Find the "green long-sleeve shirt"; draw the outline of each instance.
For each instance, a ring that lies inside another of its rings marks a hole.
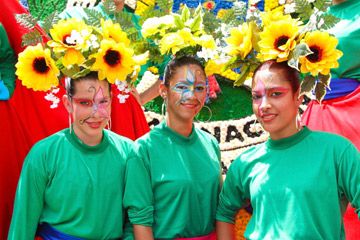
[[[4,81],[3,82],[9,94],[9,98],[13,94],[15,86],[15,68],[16,58],[13,50],[10,45],[6,32],[2,24],[0,22],[0,81]],[[0,89],[1,90],[5,91],[5,89]]]
[[[338,39],[338,44],[337,48],[343,52],[343,56],[339,60],[339,67],[331,70],[332,78],[351,78],[360,80],[360,13],[360,0],[347,0],[345,2],[331,6],[329,9],[329,13],[341,19],[329,32],[335,35]]]
[[[326,240],[337,239],[344,239],[344,229],[342,219],[342,214],[346,208],[348,199],[355,208],[360,218],[360,155],[356,148],[345,138],[333,134],[322,132],[314,132],[305,127],[303,130],[288,138],[277,140],[269,140],[265,143],[254,147],[240,155],[231,165],[228,171],[220,197],[216,218],[220,221],[232,223],[235,215],[246,199],[250,199],[253,209],[253,214],[244,234],[247,239],[322,239]]]
[[[152,227],[155,238],[162,238],[171,239],[177,237],[190,237],[206,235],[214,230],[215,222],[215,214],[220,188],[220,152],[216,139],[204,131],[194,128],[190,136],[185,137],[177,133],[167,126],[164,121],[146,135],[137,141],[137,151],[139,158],[130,160],[127,167],[126,188],[124,198],[124,206],[128,208],[129,221],[134,224]]]
[[[74,132],[70,133],[69,129],[65,129],[39,142],[32,148],[25,161],[17,189],[14,212],[9,234],[9,239],[16,240],[34,239],[35,234],[38,224],[46,222],[56,229],[68,235],[88,239],[109,239],[120,238],[123,233],[124,212],[122,203],[124,188],[125,169],[127,160],[136,156],[131,141],[116,134],[105,130],[101,143],[95,146],[88,146],[82,143],[76,136]]]

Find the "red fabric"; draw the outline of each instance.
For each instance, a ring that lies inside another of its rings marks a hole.
[[[302,122],[311,129],[325,131],[339,134],[347,138],[360,150],[360,116],[359,112],[360,106],[360,86],[355,91],[348,95],[338,98],[323,101],[320,105],[317,101],[311,101],[308,106],[302,117]],[[356,240],[360,239],[360,222],[357,215],[352,207],[350,205],[346,211],[344,217],[344,221],[346,237],[347,240]]]
[[[175,238],[175,240],[216,240],[216,234],[217,233],[213,232],[207,235],[198,237],[182,238]]]
[[[61,102],[58,108],[54,109],[50,109],[51,103],[44,99],[45,92],[35,92],[21,85],[21,81],[17,80],[14,94],[8,102],[0,102],[0,112],[1,116],[0,133],[2,134],[0,142],[0,205],[0,239],[7,239],[7,234],[12,212],[14,195],[16,190],[17,183],[24,158],[32,145],[38,141],[62,129],[68,127],[68,114]],[[112,130],[131,139],[135,139],[150,131],[141,108],[132,95],[125,104],[113,103]],[[10,43],[17,54],[23,50],[21,46],[21,36],[28,31],[16,23],[15,13],[26,13],[26,10],[15,0],[11,0],[1,5],[0,19],[8,35]],[[58,96],[62,96],[64,92],[62,89]]]
[[[112,91],[113,98],[112,102],[111,123],[111,130],[121,135],[129,138],[134,140],[140,137],[146,133],[150,130],[145,117],[143,110],[140,105],[136,99],[132,94],[127,98],[125,103],[119,103],[119,100],[117,96],[119,93],[115,86],[113,86]]]

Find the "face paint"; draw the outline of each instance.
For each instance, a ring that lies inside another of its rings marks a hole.
[[[98,113],[100,118],[109,118],[110,116],[109,112],[108,107],[111,102],[111,100],[109,97],[105,97],[103,89],[100,87],[98,91],[95,94],[93,99],[81,98],[72,98],[73,102],[85,110],[90,112],[91,111],[90,115],[84,119],[83,119],[79,122],[82,124],[87,120],[95,115],[95,113]]]
[[[252,92],[252,98],[254,103],[257,104],[258,108],[259,115],[261,116],[265,113],[263,113],[263,108],[267,102],[269,98],[280,98],[284,96],[289,90],[289,88],[280,87],[266,88],[264,83],[260,80],[259,80],[254,88]]]
[[[192,98],[194,96],[195,96],[195,92],[199,92],[200,93],[206,91],[206,83],[199,83],[195,84],[196,74],[192,71],[191,71],[189,67],[185,67],[185,80],[180,80],[180,82],[176,83],[172,89],[173,91],[178,93],[182,95],[181,96],[180,100],[176,103],[179,104],[185,102]],[[200,102],[200,100],[195,97],[198,101]]]

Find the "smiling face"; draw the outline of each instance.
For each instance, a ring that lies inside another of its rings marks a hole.
[[[287,79],[286,69],[274,68],[267,68],[265,67],[256,72],[252,85],[253,110],[258,120],[262,125],[265,130],[269,133],[272,139],[279,139],[291,136],[297,132],[296,122],[296,118],[299,106],[302,100],[299,96],[299,89],[294,92],[291,80]]]
[[[177,67],[169,82],[169,86],[161,85],[161,95],[166,95],[167,112],[170,120],[185,121],[192,121],[196,114],[200,111],[204,104],[206,99],[206,78],[205,74],[203,70],[200,66],[194,64],[190,64]]]
[[[109,89],[109,83],[106,81],[101,81],[93,79],[82,79],[82,80],[74,82],[74,93],[70,96],[64,96],[64,103],[72,117],[73,123],[73,130],[79,139],[86,143],[91,139],[102,139],[102,131],[105,127],[110,119],[111,107],[111,97]]]

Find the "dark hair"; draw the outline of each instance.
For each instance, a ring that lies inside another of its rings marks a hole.
[[[65,80],[65,87],[66,93],[69,97],[73,97],[73,96],[75,93],[75,82],[79,82],[85,80],[91,80],[98,81],[98,72],[92,71],[90,73],[84,76],[74,79],[67,77]],[[109,88],[109,93],[111,90],[111,86],[109,82],[108,84]],[[104,81],[108,82],[105,80],[104,80]]]
[[[204,66],[201,64],[202,63],[195,58],[190,56],[182,56],[184,57],[176,58],[172,59],[167,65],[165,69],[164,77],[163,81],[165,86],[169,86],[170,85],[170,81],[175,73],[177,69],[183,66],[189,65],[193,64],[199,66],[205,73]]]
[[[290,82],[291,87],[294,94],[299,88],[300,86],[300,77],[299,73],[296,69],[289,66],[286,61],[284,62],[276,62],[276,60],[269,60],[264,62],[259,66],[255,69],[253,80],[255,79],[257,72],[264,70],[274,71],[281,72],[281,73],[288,82]]]

